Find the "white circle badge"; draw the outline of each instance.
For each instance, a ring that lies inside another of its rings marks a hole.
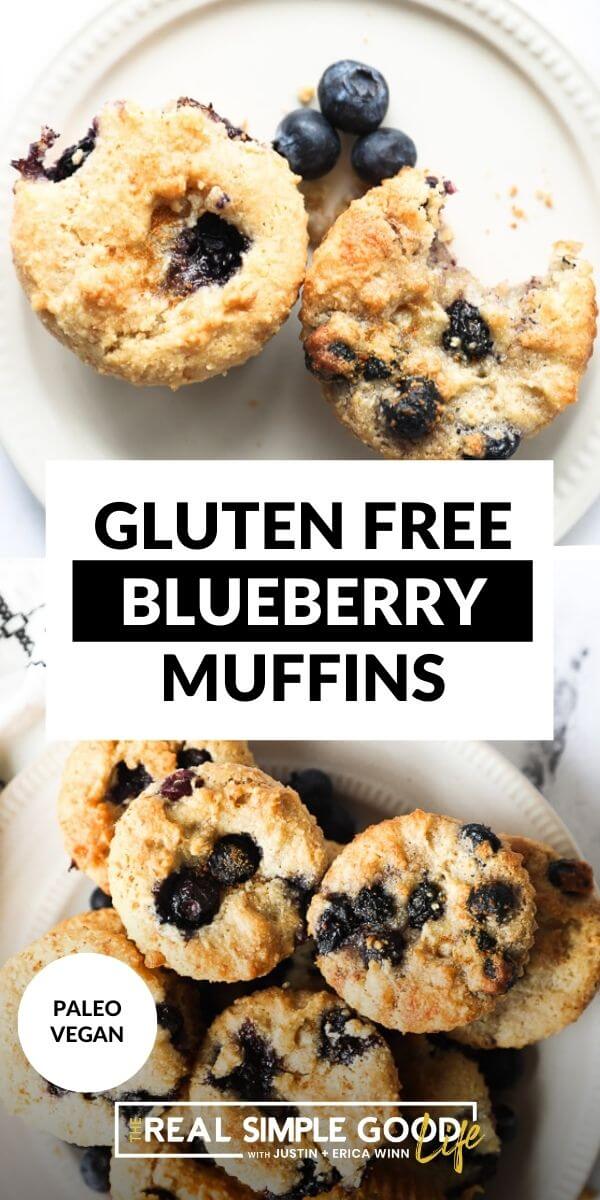
[[[76,953],[49,963],[29,984],[22,997],[18,1014],[18,1035],[24,1053],[33,1068],[49,1082],[59,1088],[75,1092],[95,1093],[114,1089],[132,1078],[145,1064],[153,1049],[157,1031],[157,1014],[155,1002],[146,984],[129,966],[114,958],[102,954]]]

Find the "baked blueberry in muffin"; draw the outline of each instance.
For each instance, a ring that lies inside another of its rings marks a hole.
[[[591,353],[596,329],[595,292],[590,265],[579,257],[579,244],[556,242],[547,273],[517,286],[503,284],[487,289],[456,263],[448,248],[449,233],[442,220],[443,205],[455,187],[439,177],[409,166],[353,202],[337,220],[317,250],[306,276],[301,317],[306,363],[339,419],[361,440],[389,458],[506,460],[516,452],[523,439],[540,431],[577,398],[579,384]]]
[[[73,864],[95,881],[109,904],[108,854],[115,827],[129,803],[155,781],[170,775],[178,769],[196,766],[208,761],[228,761],[253,764],[253,757],[245,742],[225,741],[89,741],[76,744],[64,768],[58,800],[58,816],[66,850]],[[105,902],[97,890],[93,897],[92,908],[101,907]]]

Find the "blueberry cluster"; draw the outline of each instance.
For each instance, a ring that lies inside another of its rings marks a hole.
[[[282,1071],[283,1065],[271,1043],[260,1033],[252,1021],[246,1019],[240,1028],[237,1041],[243,1060],[228,1074],[224,1076],[209,1075],[210,1082],[221,1091],[233,1093],[238,1099],[255,1101],[268,1100],[273,1096],[273,1082],[276,1075]]]
[[[347,1029],[348,1022],[354,1023],[355,1019],[352,1011],[345,1008],[337,1007],[329,1010],[324,1014],[321,1025],[319,1050],[321,1057],[333,1064],[352,1065],[356,1059],[364,1054],[372,1047],[381,1044],[382,1040],[378,1034],[374,1033],[362,1037],[351,1033]]]
[[[341,144],[338,129],[357,136],[351,156],[353,168],[361,178],[372,184],[378,184],[384,179],[395,175],[403,166],[415,166],[417,154],[413,140],[402,131],[381,125],[389,105],[389,87],[383,75],[375,68],[354,60],[345,59],[330,65],[321,77],[318,87],[319,110],[299,108],[286,115],[277,128],[273,145],[276,151],[287,159],[293,171],[307,180],[319,178],[331,171],[340,156]]]
[[[157,885],[155,904],[161,922],[174,925],[189,937],[201,927],[211,922],[220,907],[222,887],[234,886],[247,882],[257,872],[263,852],[249,834],[231,834],[220,838],[216,843],[205,865],[201,867],[192,865],[184,866],[173,872]],[[187,773],[178,771],[178,777]]]

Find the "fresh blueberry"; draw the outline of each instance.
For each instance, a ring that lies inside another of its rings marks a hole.
[[[313,814],[327,839],[343,844],[350,842],[356,831],[355,822],[348,812],[334,795],[333,785],[330,777],[324,772],[314,767],[290,773],[289,785],[296,790],[308,810]]]
[[[103,1147],[91,1147],[85,1151],[80,1162],[80,1170],[83,1181],[89,1189],[98,1193],[107,1194],[110,1190],[110,1175],[111,1149]]]
[[[155,890],[156,897],[155,904],[161,922],[174,925],[181,930],[190,934],[211,921],[219,908],[220,896],[218,884],[207,872],[202,873],[190,867],[184,867],[168,876]]]
[[[433,429],[441,403],[440,393],[432,380],[419,376],[408,376],[400,379],[394,384],[395,396],[389,389],[381,400],[380,409],[383,422],[388,433],[394,438],[405,438],[413,441],[422,438]]]
[[[489,917],[493,918],[500,924],[504,924],[513,918],[517,904],[517,896],[512,886],[501,881],[495,881],[471,890],[467,903],[468,909],[477,920],[483,921]]]
[[[449,318],[449,324],[442,336],[443,348],[450,353],[462,353],[467,360],[472,361],[481,360],[491,353],[493,346],[490,328],[476,306],[472,305],[463,298],[457,298],[446,311]]]
[[[310,807],[312,803],[320,801],[333,801],[333,784],[329,775],[317,768],[309,768],[291,772],[288,784],[297,791],[306,807]]]
[[[165,1002],[157,1004],[157,1015],[158,1025],[167,1031],[170,1037],[172,1044],[176,1047],[180,1044],[184,1033],[184,1023],[182,1014],[179,1008],[171,1004]]]
[[[300,108],[286,115],[277,128],[273,144],[275,150],[288,161],[292,171],[303,178],[309,180],[318,178],[330,172],[338,160],[341,149],[340,139],[336,131],[320,112],[305,108]]]
[[[443,917],[445,910],[445,898],[442,888],[434,882],[429,880],[425,880],[416,887],[411,894],[408,901],[408,923],[411,928],[421,929],[428,920],[437,921]]]
[[[548,877],[551,884],[565,894],[570,895],[586,895],[590,893],[593,887],[593,877],[592,868],[584,861],[569,859],[557,859],[550,863],[548,870]]]
[[[493,1107],[493,1113],[497,1134],[501,1142],[505,1143],[514,1139],[518,1131],[518,1123],[516,1113],[512,1107],[504,1103],[496,1103]]]
[[[478,1053],[477,1060],[489,1088],[498,1091],[502,1091],[513,1087],[519,1080],[523,1073],[525,1065],[525,1058],[522,1050],[515,1049],[495,1049]]]
[[[469,842],[473,849],[484,843],[488,843],[491,849],[495,854],[501,847],[501,841],[497,836],[488,826],[478,823],[469,823],[462,826],[460,830],[460,838],[465,841]]]
[[[232,834],[223,837],[217,841],[207,862],[207,868],[214,879],[227,887],[246,882],[253,877],[258,869],[262,856],[262,851],[251,836],[247,834]]]
[[[178,768],[186,769],[202,765],[205,763],[213,761],[211,754],[206,749],[202,749],[191,747],[182,747],[177,754],[177,764]]]
[[[125,804],[131,799],[136,797],[152,783],[152,778],[142,763],[138,763],[134,768],[129,768],[123,760],[116,764],[106,799],[115,804]]]
[[[321,77],[318,87],[318,97],[321,111],[332,125],[347,132],[363,134],[377,129],[387,112],[389,101],[389,90],[386,80],[378,70],[356,60],[341,60],[329,66]]]
[[[205,212],[193,226],[183,228],[177,236],[171,249],[169,265],[164,278],[165,288],[181,296],[187,295],[202,287],[213,285],[224,286],[242,266],[243,255],[250,249],[250,240],[235,226],[212,212]]]
[[[93,911],[98,911],[102,909],[112,908],[113,905],[111,897],[105,893],[102,889],[98,887],[92,893],[90,897],[90,909]]]
[[[353,168],[361,178],[372,184],[379,184],[385,179],[395,176],[403,167],[414,166],[417,160],[417,151],[414,141],[402,131],[386,127],[383,127],[358,139],[353,146],[351,158]]]

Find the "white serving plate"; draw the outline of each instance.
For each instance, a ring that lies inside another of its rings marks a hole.
[[[345,795],[364,824],[420,806],[466,819],[483,819],[497,829],[546,841],[563,854],[577,853],[577,848],[552,808],[512,765],[488,745],[473,743],[420,743],[266,742],[252,744],[258,762],[283,778],[291,768],[317,764],[332,774],[339,793]],[[522,1200],[575,1200],[585,1182],[597,1150],[597,1116],[600,1099],[600,1049],[596,1012],[590,1009],[576,1024],[538,1047],[534,1069],[529,1071],[516,1096],[521,1128],[517,1140],[506,1148],[500,1177],[486,1194],[497,1200],[513,1195]],[[68,746],[53,745],[7,786],[0,800],[2,871],[0,877],[0,962],[65,917],[87,907],[92,886],[76,872],[70,873],[56,822],[55,805],[59,776]],[[0,1153],[9,1196],[36,1197],[43,1178],[45,1200],[90,1200],[91,1194],[82,1185],[71,1150],[31,1130],[0,1112]]]
[[[155,105],[182,94],[198,97],[268,140],[282,114],[296,105],[298,88],[316,82],[327,63],[344,55],[374,62],[389,78],[393,100],[386,122],[399,125],[415,136],[422,164],[455,180],[460,190],[447,206],[460,258],[489,282],[506,276],[514,280],[545,271],[551,241],[561,237],[581,240],[597,268],[600,264],[600,94],[559,44],[507,0],[217,0],[119,0],[65,47],[18,110],[0,157],[2,164],[21,153],[45,122],[73,141],[87,129],[91,116],[108,100],[127,97]],[[49,458],[362,458],[371,454],[339,426],[304,369],[295,314],[261,356],[226,377],[171,394],[161,389],[139,391],[121,382],[98,377],[52,339],[30,313],[9,264],[8,231],[13,173],[3,169],[0,286],[3,327],[0,346],[0,437],[37,497],[44,497],[44,462]],[[552,457],[556,465],[556,536],[561,537],[593,501],[600,487],[600,373],[596,361],[585,378],[580,405],[519,451],[522,457]],[[513,203],[523,208],[528,217],[511,230]],[[535,195],[539,190],[552,193],[554,208],[547,208]]]

